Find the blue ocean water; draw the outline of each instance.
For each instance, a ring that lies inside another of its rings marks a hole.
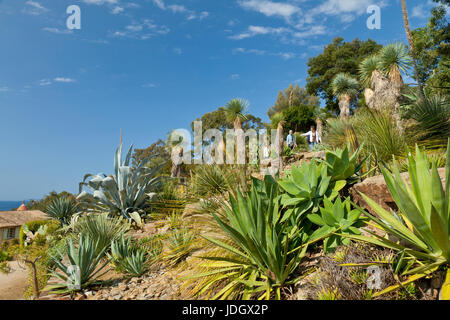
[[[9,211],[18,208],[22,203],[22,201],[0,201],[0,211]]]

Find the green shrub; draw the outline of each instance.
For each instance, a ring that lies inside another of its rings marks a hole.
[[[26,245],[26,238],[27,238],[25,230],[32,232],[36,237],[38,234],[42,236],[41,239],[38,240],[41,245],[45,243],[47,239],[46,236],[48,235],[52,236],[60,227],[60,223],[56,220],[41,220],[31,221],[23,225],[20,229],[19,236],[20,246],[23,247]]]
[[[97,253],[109,251],[110,246],[113,241],[117,240],[127,232],[130,230],[130,223],[125,219],[121,217],[111,217],[106,213],[93,213],[93,214],[82,216],[70,227],[77,236],[82,234],[97,242]]]

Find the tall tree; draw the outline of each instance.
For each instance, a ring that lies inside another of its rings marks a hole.
[[[357,80],[351,76],[344,73],[340,73],[333,79],[332,84],[333,93],[338,97],[339,103],[340,113],[340,117],[345,120],[349,118],[350,114],[350,110],[351,102],[354,99],[358,96],[359,84]]]
[[[325,47],[322,53],[308,61],[308,75],[306,88],[308,93],[316,95],[325,100],[326,104],[325,109],[335,113],[339,113],[339,105],[333,93],[331,83],[337,74],[342,73],[346,73],[354,77],[358,77],[359,65],[365,58],[374,54],[383,47],[372,40],[363,41],[356,39],[351,42],[344,42],[344,38],[335,38],[333,42]],[[362,88],[359,89],[362,93]],[[353,101],[356,103],[357,99]]]
[[[424,89],[427,93],[430,92],[441,94],[448,94],[450,87],[450,25],[446,17],[447,11],[445,6],[440,6],[432,9],[430,18],[427,26],[413,30],[412,33],[414,44],[416,51],[416,58],[418,63],[419,73],[419,77],[424,85]]]
[[[285,110],[289,108],[289,107],[302,105],[317,106],[319,105],[319,98],[314,95],[308,94],[305,88],[301,87],[297,84],[293,87],[292,83],[289,87],[281,91],[279,91],[277,99],[274,106],[270,107],[267,113],[270,118],[277,113]]]
[[[414,47],[413,37],[412,36],[409,23],[408,13],[405,0],[401,0],[403,17],[406,32],[408,40],[410,52],[412,59],[414,67],[415,72],[416,80],[418,84],[419,92],[421,99],[425,99],[424,94],[423,87],[419,74],[416,58]]]

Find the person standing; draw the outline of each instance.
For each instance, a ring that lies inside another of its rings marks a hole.
[[[311,126],[310,129],[310,131],[304,134],[301,135],[303,136],[307,136],[307,141],[309,145],[310,150],[312,151],[315,145],[322,142],[321,138],[315,128],[315,126]]]
[[[296,140],[292,130],[290,130],[286,140],[288,147],[292,150],[297,146],[296,144]]]

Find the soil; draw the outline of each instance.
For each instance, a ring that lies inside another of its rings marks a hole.
[[[28,273],[28,269],[24,268],[19,265],[17,261],[12,261],[8,263],[11,269],[11,273],[7,274],[0,273],[0,300],[22,300],[24,291],[27,281]]]

